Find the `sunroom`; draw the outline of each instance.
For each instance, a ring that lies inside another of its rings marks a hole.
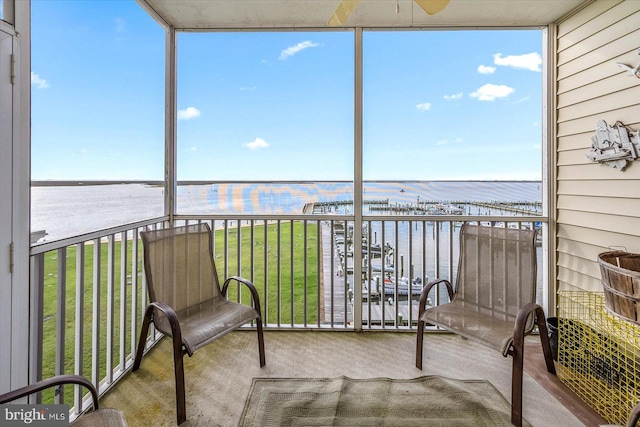
[[[427,330],[425,371],[415,369],[413,357],[418,311],[414,290],[438,276],[455,280],[461,224],[539,229],[537,301],[549,317],[562,316],[571,301],[603,292],[597,254],[616,248],[640,253],[639,189],[640,167],[630,159],[623,169],[588,158],[598,122],[623,125],[631,137],[640,127],[640,81],[618,63],[634,67],[638,62],[640,4],[634,0],[490,1],[347,0],[197,1],[142,0],[107,3],[3,0],[0,24],[2,54],[1,239],[1,320],[0,379],[0,393],[64,372],[84,375],[96,385],[107,406],[124,409],[130,425],[175,425],[170,345],[153,333],[140,371],[130,374],[147,297],[139,231],[185,224],[206,223],[214,230],[213,252],[219,275],[248,277],[260,289],[268,364],[259,369],[251,325],[185,361],[187,365],[187,424],[237,425],[253,377],[413,377],[432,375],[489,380],[509,400],[511,361],[434,329]],[[561,419],[568,425],[619,421],[630,409],[625,405],[615,414],[566,407],[541,384],[537,365],[525,373],[523,415],[535,426]],[[89,403],[71,387],[61,396],[43,395],[43,402],[69,403],[73,417]],[[230,299],[247,301],[245,292],[231,288]],[[429,303],[446,302],[446,292],[438,290]],[[133,397],[141,386],[148,390],[148,400]],[[527,364],[545,364],[534,351]],[[151,390],[167,386],[159,398]]]

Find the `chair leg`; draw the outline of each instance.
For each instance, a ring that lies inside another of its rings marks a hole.
[[[142,326],[138,343],[138,346],[133,366],[131,371],[136,371],[140,366],[146,343],[148,331],[152,320],[153,310],[153,306],[148,306],[145,313]]]
[[[174,336],[173,339],[174,367],[175,373],[176,407],[177,415],[177,424],[179,425],[186,421],[186,408],[185,385],[184,367],[183,358],[184,354],[182,350],[182,343],[179,337],[177,341]]]
[[[543,310],[539,305],[536,309],[536,321],[539,331],[543,353],[545,360],[546,366],[549,373],[556,375],[556,370],[551,351],[547,327],[546,326],[546,321]]]
[[[264,344],[263,327],[262,322],[260,318],[259,317],[256,321],[256,325],[258,338],[259,353],[260,359],[260,367],[261,367],[265,366],[266,361]]]
[[[416,367],[422,371],[423,342],[425,322],[419,319],[417,326],[417,330],[416,353]]]
[[[524,342],[520,342],[518,346],[514,341],[514,346],[511,354],[513,358],[512,379],[511,413],[511,423],[517,427],[522,427],[522,396],[523,374],[523,358]]]

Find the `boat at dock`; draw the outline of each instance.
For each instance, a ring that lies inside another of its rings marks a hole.
[[[427,278],[423,281],[421,277],[416,278],[411,281],[406,277],[401,277],[396,281],[388,277],[383,280],[377,276],[374,280],[370,280],[367,285],[365,284],[363,290],[363,297],[365,300],[378,301],[382,299],[392,304],[397,301],[419,300],[423,287],[427,282]]]

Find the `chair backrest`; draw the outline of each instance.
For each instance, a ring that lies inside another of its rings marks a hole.
[[[162,302],[170,306],[177,312],[211,299],[220,295],[220,286],[213,258],[211,241],[212,233],[207,223],[156,230],[147,230],[140,233],[144,248],[144,264],[148,290],[151,302]]]
[[[515,319],[520,308],[528,303],[536,301],[537,268],[536,245],[536,230],[506,228],[467,224],[463,224],[460,234],[460,256],[456,281],[455,299],[476,305],[488,313],[499,316],[504,315],[504,319]]]

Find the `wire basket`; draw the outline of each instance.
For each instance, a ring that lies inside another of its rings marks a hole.
[[[605,309],[605,294],[598,292],[575,292],[561,291],[558,295],[559,337],[557,370],[559,379],[586,403],[610,423],[625,425],[631,410],[640,399],[640,325],[625,321]]]
[[[622,251],[613,251],[599,254],[598,258],[605,298],[605,308],[614,314],[628,321],[640,324],[640,254],[633,254]]]

